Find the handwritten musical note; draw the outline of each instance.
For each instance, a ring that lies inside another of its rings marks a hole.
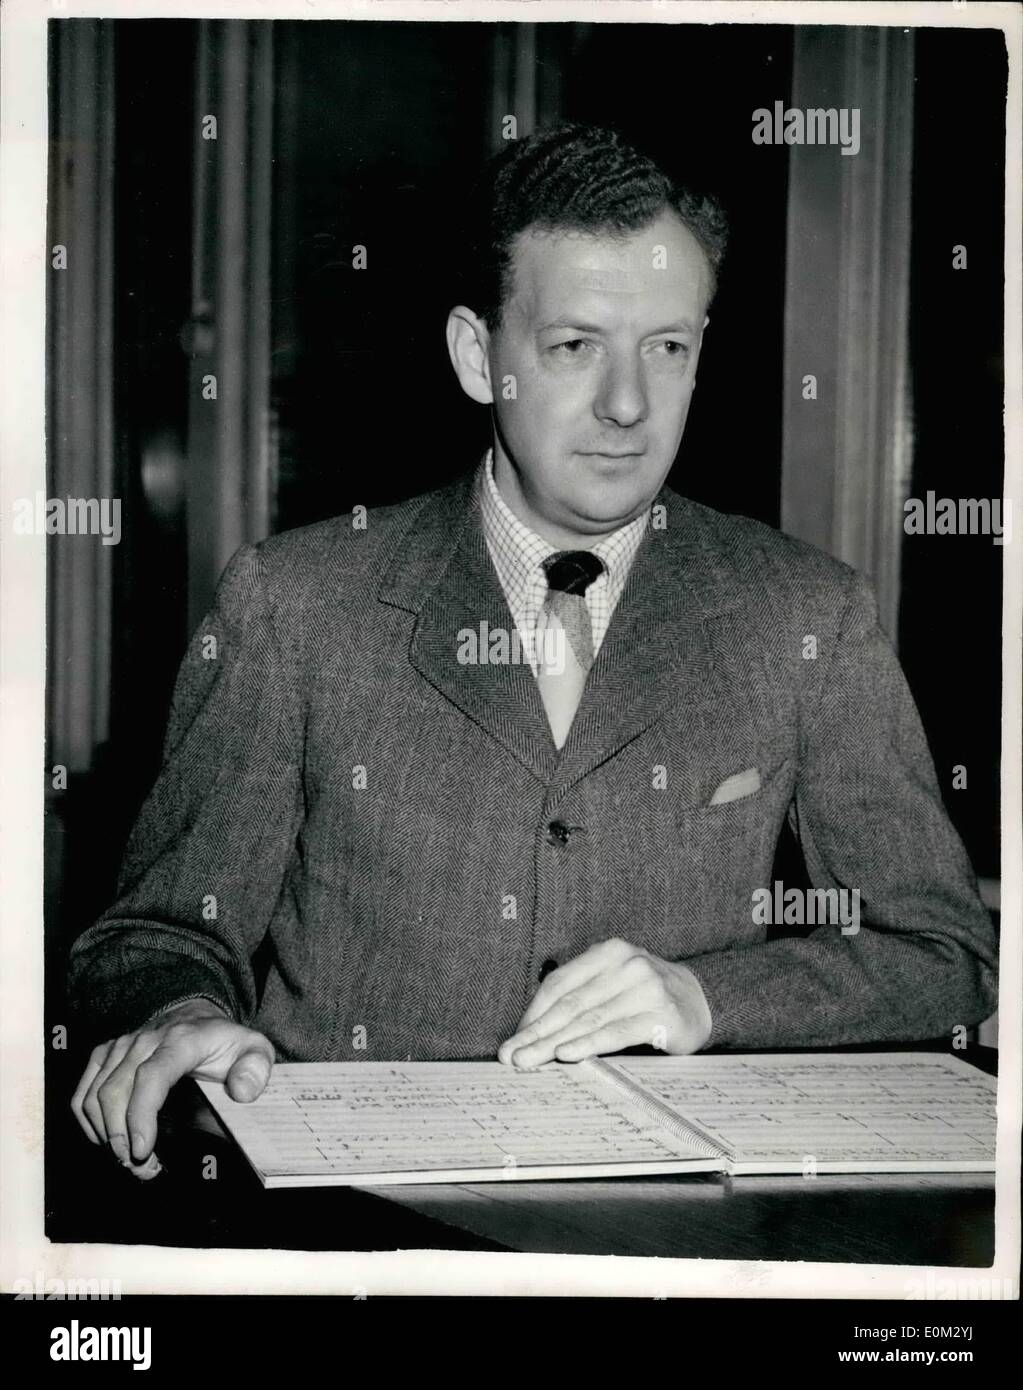
[[[941,1054],[834,1054],[669,1058],[622,1058],[604,1064],[686,1119],[723,1149],[735,1165],[800,1164],[808,1154],[819,1164],[871,1164],[983,1163],[994,1158],[996,1081]]]
[[[670,1133],[597,1070],[553,1064],[527,1074],[496,1063],[369,1063],[276,1065],[264,1096],[249,1106],[232,1102],[218,1083],[199,1084],[264,1179],[380,1180],[402,1173],[407,1181],[425,1181],[430,1174],[479,1174],[489,1169],[513,1178],[532,1171],[597,1166],[602,1173],[621,1165],[669,1165],[676,1171],[680,1160],[714,1160],[711,1146]]]
[[[993,1166],[996,1086],[993,1080],[949,1056],[901,1053],[602,1058],[573,1066],[554,1063],[526,1074],[494,1062],[284,1064],[275,1067],[265,1094],[249,1106],[232,1102],[219,1083],[198,1083],[267,1186],[298,1186],[460,1181],[691,1172],[800,1172],[810,1158],[816,1171],[981,1171]]]

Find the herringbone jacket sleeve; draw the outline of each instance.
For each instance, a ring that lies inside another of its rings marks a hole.
[[[171,1001],[198,994],[217,1001],[237,1020],[248,1023],[258,1006],[251,957],[263,936],[281,890],[301,814],[300,762],[301,734],[292,661],[277,638],[260,584],[261,557],[257,547],[243,547],[224,571],[212,609],[193,636],[176,681],[160,774],[136,822],[125,853],[115,903],[74,943],[68,983],[73,1005],[106,1037],[134,1029]]]
[[[900,1041],[949,1036],[956,1025],[974,1025],[996,1008],[996,940],[992,922],[980,900],[967,854],[947,816],[919,715],[892,647],[878,624],[876,606],[869,583],[851,571],[835,650],[820,654],[825,663],[812,687],[812,701],[800,711],[800,760],[791,817],[813,886],[860,891],[859,930],[821,925],[807,935],[695,956],[686,961],[703,985],[714,1023],[709,1046],[740,1048],[822,1046],[880,1040]]]

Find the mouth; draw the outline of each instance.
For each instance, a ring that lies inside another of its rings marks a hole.
[[[645,453],[645,451],[628,451],[622,452],[600,451],[589,451],[583,455],[589,457],[596,457],[608,459],[616,459],[637,458],[642,457]]]

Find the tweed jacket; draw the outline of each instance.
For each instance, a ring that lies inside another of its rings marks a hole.
[[[344,516],[240,549],[184,659],[171,706],[163,769],[128,841],[117,900],[72,949],[70,993],[105,1038],[135,1027],[169,1001],[204,994],[271,1038],[280,1060],[492,1058],[529,1003],[546,961],[564,962],[603,939],[619,937],[691,968],[702,984],[714,1024],[709,1046],[743,1049],[923,1039],[983,1020],[995,1008],[996,941],[964,850],[947,818],[917,711],[862,577],[825,554],[748,519],[720,514],[663,490],[562,750],[555,748],[529,665],[459,661],[465,630],[512,628],[467,476],[440,491],[370,513],[364,530]],[[771,888],[774,848],[786,815],[798,837],[813,885],[860,891],[861,927],[850,933],[831,923],[773,940],[751,907],[757,889]],[[733,777],[744,793],[722,801],[714,794]]]

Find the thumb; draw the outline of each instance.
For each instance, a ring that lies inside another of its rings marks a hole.
[[[232,1065],[226,1077],[225,1085],[229,1097],[238,1102],[252,1102],[263,1092],[269,1079],[273,1060],[263,1050],[251,1049],[242,1053]]]

